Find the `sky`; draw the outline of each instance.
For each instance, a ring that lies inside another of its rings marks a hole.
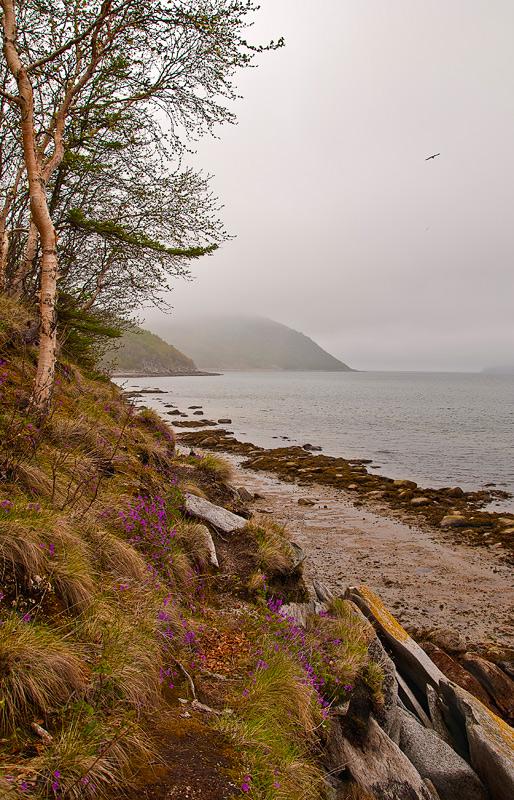
[[[258,43],[284,36],[285,48],[259,56],[259,68],[241,71],[236,83],[243,98],[234,105],[239,124],[220,128],[217,139],[205,137],[197,143],[191,165],[213,175],[212,188],[224,206],[220,216],[234,238],[213,255],[192,263],[194,282],[176,281],[170,300],[175,320],[206,314],[240,313],[268,317],[303,332],[332,354],[356,369],[470,371],[514,361],[514,4],[509,0],[308,0],[262,0],[248,38]],[[150,311],[144,321],[151,330],[159,314]]]

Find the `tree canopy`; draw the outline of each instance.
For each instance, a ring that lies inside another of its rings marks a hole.
[[[120,315],[154,300],[172,277],[189,275],[190,260],[210,253],[228,237],[218,217],[219,206],[209,189],[208,177],[180,167],[180,157],[193,140],[222,124],[236,121],[229,104],[237,95],[233,79],[238,70],[252,65],[256,53],[281,46],[281,41],[258,47],[249,43],[245,35],[257,6],[250,0],[152,0],[143,4],[134,0],[43,0],[0,0],[4,56],[0,66],[0,195],[0,289],[37,305],[39,316],[39,361],[33,403],[42,411],[51,398],[57,329],[57,285],[61,286],[81,310]]]

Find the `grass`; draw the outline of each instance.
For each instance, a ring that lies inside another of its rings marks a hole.
[[[84,690],[86,681],[83,667],[76,648],[65,642],[59,633],[42,624],[34,624],[26,617],[21,619],[14,611],[2,618],[0,646],[0,672],[2,679],[2,703],[0,707],[0,734],[10,735],[19,727],[26,724],[33,716],[45,716],[57,706],[67,703],[71,696]]]
[[[381,667],[368,661],[366,628],[343,601],[335,601],[326,617],[313,617],[306,632],[298,631],[279,614],[279,593],[289,579],[298,587],[302,570],[292,570],[293,554],[284,530],[264,517],[249,523],[247,535],[255,540],[250,555],[256,569],[247,582],[259,601],[245,610],[223,587],[226,576],[211,568],[204,526],[183,517],[184,487],[173,472],[178,461],[193,481],[196,470],[207,472],[219,483],[231,480],[231,466],[218,457],[178,458],[173,433],[155,412],[133,408],[112,383],[91,380],[75,365],[63,359],[59,364],[51,412],[44,422],[31,418],[25,403],[34,373],[34,352],[19,346],[27,315],[8,302],[0,329],[0,443],[0,746],[5,773],[0,779],[1,797],[34,800],[112,799],[122,796],[141,760],[148,762],[158,758],[148,735],[150,718],[178,713],[176,695],[192,697],[195,687],[210,691],[205,675],[226,667],[226,678],[216,690],[218,704],[234,709],[232,714],[219,714],[218,724],[234,744],[245,770],[237,772],[242,793],[254,800],[313,800],[324,797],[323,774],[317,757],[330,705],[348,697],[354,681],[363,680],[378,703],[381,689]],[[53,742],[44,745],[31,728],[34,720],[49,732]],[[238,540],[222,541],[227,553]],[[228,625],[227,615],[233,612],[236,623]]]
[[[208,454],[203,454],[199,456],[191,457],[191,463],[193,463],[196,469],[210,473],[216,481],[225,483],[231,480],[233,473],[232,466],[225,460],[221,457]]]
[[[312,746],[315,740],[316,732],[323,722],[322,712],[315,691],[305,680],[305,674],[294,658],[282,651],[277,652],[269,641],[260,654],[259,663],[234,704],[237,716],[221,719],[219,729],[231,737],[237,747],[244,751],[246,758],[246,771],[241,786],[251,800],[290,800],[304,797],[313,800],[324,797],[324,785],[323,772],[316,762]]]
[[[283,575],[291,573],[293,561],[293,549],[285,537],[285,529],[263,515],[257,515],[248,525],[248,530],[255,535],[258,546],[259,572],[268,576]]]

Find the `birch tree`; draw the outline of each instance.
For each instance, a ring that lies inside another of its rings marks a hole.
[[[36,0],[0,0],[2,15],[3,53],[8,77],[0,88],[0,94],[18,120],[31,215],[23,254],[14,283],[17,290],[34,261],[39,248],[39,355],[32,399],[33,407],[43,414],[47,411],[52,397],[57,329],[56,305],[59,270],[56,230],[50,210],[48,187],[62,163],[70,135],[80,118],[88,118],[88,134],[93,140],[116,128],[117,122],[129,109],[142,128],[154,131],[156,147],[166,145],[169,155],[180,152],[187,140],[212,130],[217,124],[234,121],[234,115],[226,103],[236,97],[233,81],[235,70],[249,66],[256,52],[280,46],[281,42],[263,48],[250,46],[246,40],[247,16],[257,9],[251,0],[155,0],[142,4],[133,0],[103,0],[101,4],[88,0],[47,0],[43,3]]]

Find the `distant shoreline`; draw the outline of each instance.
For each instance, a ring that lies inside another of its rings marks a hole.
[[[146,378],[171,377],[219,376],[223,374],[216,372],[193,371],[167,372],[139,372],[135,371],[131,372],[115,372],[111,374],[111,379],[122,378]]]

